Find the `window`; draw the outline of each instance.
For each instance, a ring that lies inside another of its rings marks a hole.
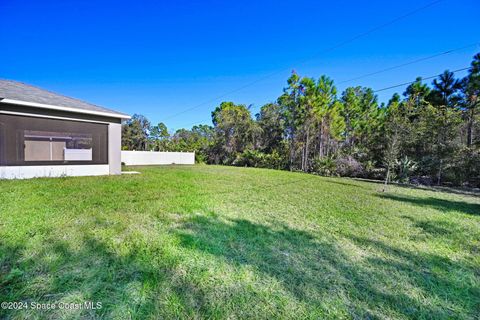
[[[92,134],[57,132],[44,131],[24,130],[24,155],[25,161],[82,161],[92,161]]]
[[[108,126],[104,124],[52,119],[6,115],[0,114],[0,165],[17,165],[72,164],[108,164]]]

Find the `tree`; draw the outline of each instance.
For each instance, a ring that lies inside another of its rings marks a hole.
[[[462,86],[460,81],[456,79],[453,73],[447,70],[433,81],[433,89],[430,94],[429,99],[434,109],[429,111],[430,127],[436,137],[435,146],[435,153],[437,165],[437,185],[441,184],[442,175],[446,164],[446,159],[451,153],[455,145],[453,140],[460,120],[460,114],[456,108],[457,108],[460,101],[460,97],[458,93]]]
[[[427,84],[422,83],[422,77],[417,77],[414,83],[410,84],[407,88],[403,94],[406,98],[411,106],[416,110],[414,111],[419,111],[420,108],[425,105],[425,100],[429,95],[431,91]]]
[[[256,116],[256,120],[260,128],[259,139],[260,150],[265,153],[271,153],[275,151],[279,152],[282,148],[285,129],[285,122],[281,106],[275,103],[269,103],[261,107],[260,112]]]
[[[131,150],[146,150],[149,142],[150,127],[150,123],[146,117],[138,114],[134,114],[131,119],[125,122],[122,127],[122,145],[124,149]]]
[[[314,114],[314,110],[318,103],[317,87],[314,79],[305,77],[300,80],[300,91],[299,102],[296,113],[297,128],[299,135],[296,135],[300,138],[301,156],[301,165],[300,167],[302,171],[308,171],[310,166],[310,158],[312,138],[312,133],[315,129],[316,121]]]
[[[344,128],[344,123],[343,119],[340,115],[340,105],[337,100],[336,93],[337,95],[337,90],[334,85],[333,80],[323,74],[318,80],[314,89],[315,91],[315,102],[313,106],[313,114],[316,121],[318,138],[318,157],[321,158],[329,154],[330,148],[330,141],[333,139],[339,139],[340,135]]]
[[[334,144],[332,141],[336,141],[341,138],[344,128],[344,122],[343,118],[340,114],[340,106],[336,97],[336,89],[331,79],[326,76],[322,76],[316,81],[315,79],[306,77],[300,78],[296,73],[292,73],[291,77],[287,81],[288,87],[284,89],[284,93],[278,100],[283,116],[285,128],[285,136],[288,140],[290,169],[299,168],[303,171],[309,171],[312,167],[312,162],[315,156],[321,158],[329,154]]]
[[[123,125],[123,148],[139,150],[151,149],[158,150],[195,151],[198,160],[210,163],[300,170],[322,174],[385,179],[385,187],[393,178],[407,182],[413,178],[420,182],[443,184],[452,183],[456,185],[467,184],[473,186],[480,185],[479,167],[480,151],[479,95],[480,91],[480,53],[474,56],[468,75],[459,81],[452,72],[446,71],[429,85],[418,78],[407,87],[402,96],[395,93],[387,104],[378,104],[377,97],[372,89],[360,86],[347,88],[338,99],[333,80],[323,75],[318,78],[300,77],[294,70],[288,79],[282,95],[273,103],[265,104],[253,120],[248,106],[223,101],[212,113],[213,127],[205,125],[177,130],[171,137],[163,122],[152,128],[145,117],[137,114]],[[417,177],[409,177],[414,171]]]
[[[296,72],[292,71],[290,78],[287,81],[288,86],[283,90],[283,94],[278,98],[277,102],[282,108],[282,112],[285,122],[285,133],[287,138],[289,159],[289,169],[291,170],[296,167],[297,148],[296,143],[298,129],[301,123],[300,106],[300,99],[301,89],[300,78]]]
[[[149,136],[149,143],[151,148],[156,151],[166,151],[168,150],[168,146],[170,135],[166,126],[163,122],[162,122],[158,124],[158,125],[151,128]]]
[[[354,153],[355,149],[364,150],[368,148],[370,138],[376,137],[380,131],[382,124],[383,110],[378,107],[377,98],[372,89],[361,87],[348,87],[342,94],[341,100],[342,104],[341,115],[344,117],[346,126],[344,135],[346,151],[350,154]]]
[[[237,105],[232,102],[222,102],[212,113],[212,121],[214,125],[215,135],[215,145],[214,150],[216,151],[215,158],[215,163],[231,164],[235,158],[237,154],[248,148],[252,148],[254,143],[254,135],[256,131],[256,125],[253,120],[249,109],[244,105]]]
[[[194,135],[195,139],[195,149],[197,162],[205,162],[208,158],[208,154],[213,143],[214,139],[215,132],[213,127],[208,125],[195,125],[191,130]]]
[[[340,139],[342,134],[345,129],[345,123],[343,118],[340,114],[341,110],[341,105],[338,101],[336,95],[337,92],[333,82],[329,77],[323,75],[316,81],[310,78],[302,78],[300,82],[301,86],[300,105],[298,114],[302,117],[298,121],[301,131],[305,136],[303,144],[304,148],[302,165],[302,169],[306,171],[310,169],[312,160],[316,157],[319,159],[329,155],[333,148]],[[313,150],[310,145],[313,145]]]
[[[210,148],[213,141],[214,131],[212,127],[207,125],[200,125],[194,126],[191,130],[183,129],[178,129],[175,133],[171,138],[170,145],[170,151],[189,152],[195,152],[196,160],[198,162],[205,162],[208,158],[208,153],[210,152]]]
[[[462,88],[464,107],[464,117],[467,123],[466,129],[467,133],[466,143],[467,147],[471,147],[473,143],[474,138],[473,134],[476,121],[478,117],[478,111],[480,103],[480,52],[474,56],[469,73],[462,81]]]
[[[401,149],[401,144],[410,127],[408,121],[408,117],[405,112],[404,106],[400,101],[400,97],[398,94],[394,94],[392,98],[389,102],[386,109],[385,135],[386,143],[384,154],[384,161],[386,168],[386,173],[383,191],[386,191],[387,186],[391,179],[392,171],[398,160]]]
[[[459,89],[461,89],[462,85],[461,81],[455,78],[454,73],[447,70],[440,75],[438,79],[433,79],[433,90],[432,90],[429,98],[431,103],[434,105],[447,108],[451,108],[456,107],[460,99],[459,95],[457,94]]]

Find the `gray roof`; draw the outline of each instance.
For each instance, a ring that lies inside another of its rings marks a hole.
[[[0,80],[0,99],[9,99],[21,101],[29,103],[35,103],[57,107],[72,108],[71,112],[88,113],[107,113],[114,117],[125,118],[130,118],[127,114],[122,113],[109,109],[92,104],[76,99],[68,97],[20,82],[9,80]]]

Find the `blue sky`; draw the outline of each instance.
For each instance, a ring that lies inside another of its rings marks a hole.
[[[124,112],[145,114],[154,124],[164,120],[170,130],[190,126],[197,122],[210,123],[210,112],[223,100],[250,105],[255,113],[262,104],[274,101],[280,95],[292,68],[302,75],[316,77],[325,74],[339,82],[388,67],[471,44],[480,42],[480,2],[476,0],[446,0],[330,52],[320,54],[326,49],[432,2],[432,0],[402,1],[127,1],[64,1],[0,0],[0,40],[0,78],[18,80]],[[378,89],[413,80],[417,76],[428,76],[468,66],[474,53],[480,51],[478,45],[440,57],[356,81],[337,85],[340,91],[349,85],[362,85]],[[395,90],[379,92],[379,101],[387,101]],[[214,101],[212,99],[256,81],[259,82]],[[207,101],[204,105],[174,117],[170,116]]]

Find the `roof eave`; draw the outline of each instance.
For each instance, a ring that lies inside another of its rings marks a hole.
[[[13,99],[4,98],[0,98],[0,102],[6,103],[20,105],[40,108],[54,110],[70,112],[76,113],[87,114],[102,116],[122,119],[127,120],[132,118],[129,115],[120,113],[113,113],[100,111],[90,110],[84,110],[75,108],[60,106],[51,105],[39,103],[25,101]]]

